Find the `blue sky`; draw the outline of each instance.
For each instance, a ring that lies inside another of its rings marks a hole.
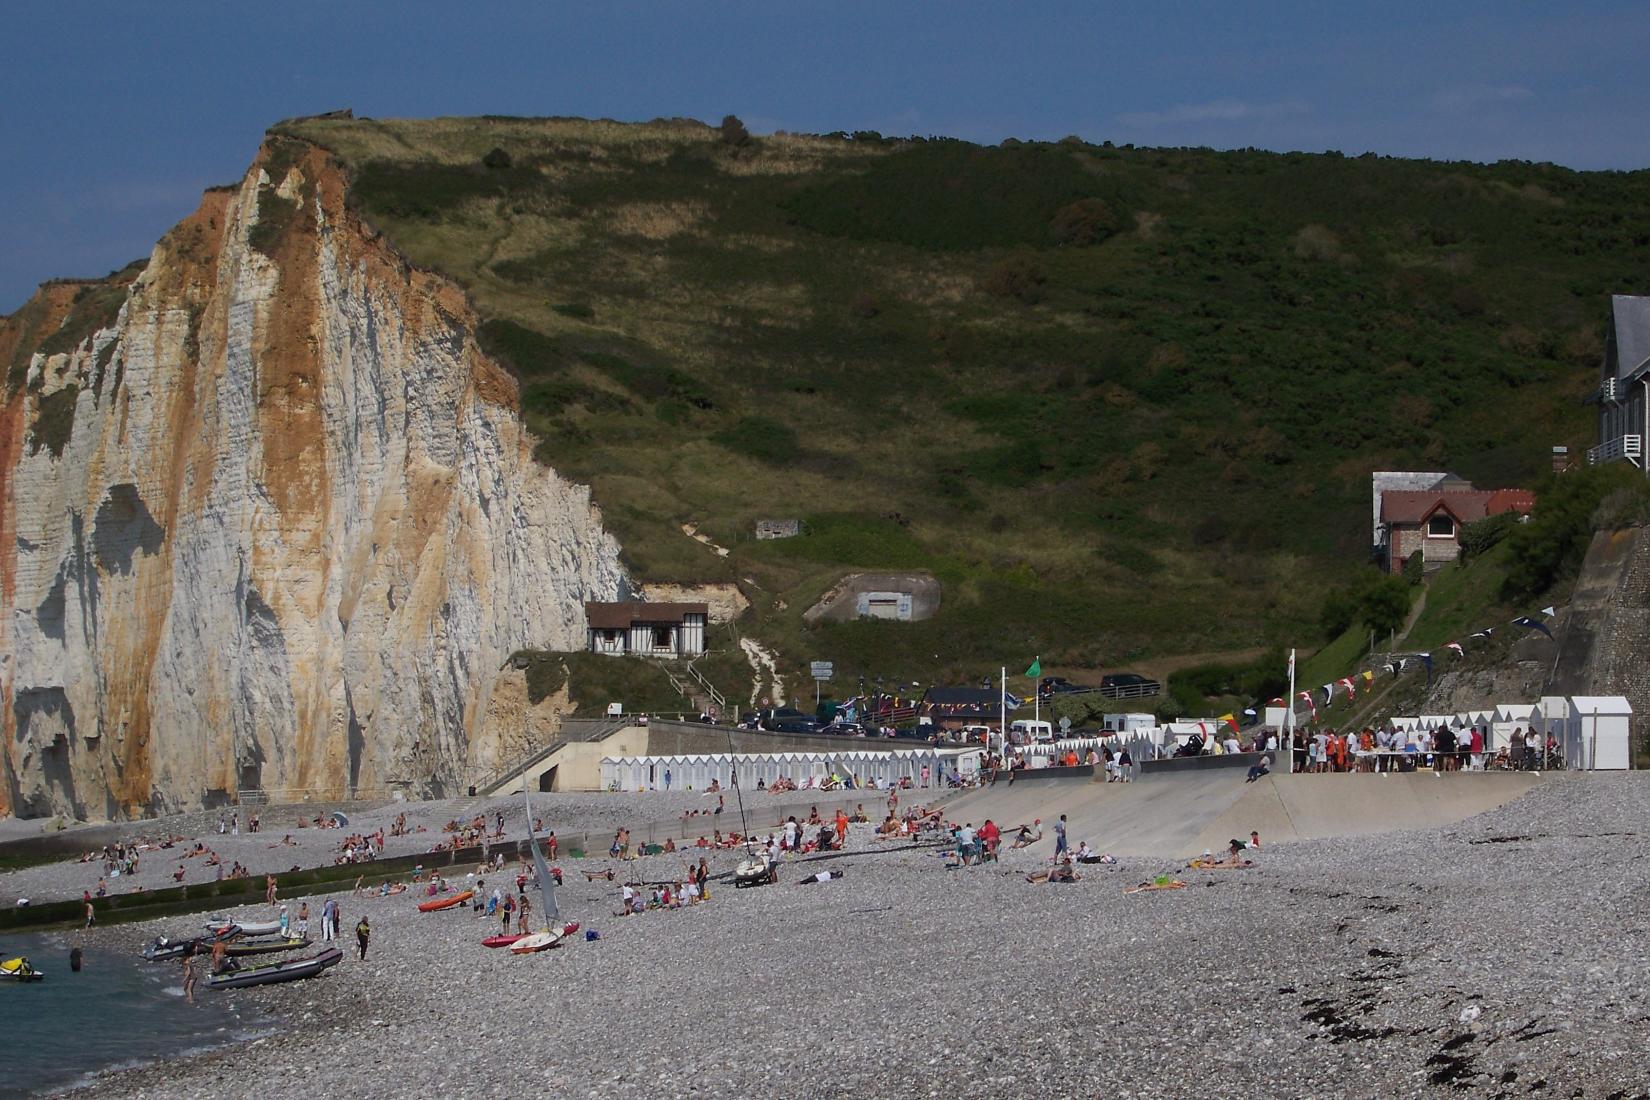
[[[579,115],[631,119],[738,114],[754,129],[944,134],[982,142],[1076,134],[1093,141],[1366,152],[1471,160],[1544,159],[1583,169],[1650,167],[1650,6],[1642,3],[1254,3],[738,3],[359,3],[294,0],[261,5],[126,2],[10,4],[5,29],[12,47],[0,72],[0,311],[14,310],[45,277],[101,274],[147,254],[155,238],[194,207],[203,186],[238,179],[271,121],[346,106],[375,117],[451,114]]]

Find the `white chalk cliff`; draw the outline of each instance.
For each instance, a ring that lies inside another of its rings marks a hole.
[[[244,789],[375,792],[400,783],[416,794],[450,792],[497,763],[504,734],[484,723],[496,670],[518,647],[575,648],[584,640],[583,601],[626,594],[617,542],[604,531],[587,489],[534,462],[513,379],[476,348],[474,314],[456,286],[410,265],[347,208],[343,176],[322,150],[287,142],[266,148],[239,187],[208,192],[199,210],[161,241],[121,302],[118,287],[50,284],[0,326],[0,366],[13,365],[0,414],[0,813],[112,817],[192,807]],[[85,318],[98,299],[111,303],[106,317]]]

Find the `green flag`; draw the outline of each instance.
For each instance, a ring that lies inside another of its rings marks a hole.
[[[1026,671],[1025,676],[1033,678],[1041,677],[1040,657],[1037,657]]]

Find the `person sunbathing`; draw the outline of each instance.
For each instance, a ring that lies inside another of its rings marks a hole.
[[[604,869],[606,870],[593,872],[588,870],[583,871],[586,877],[587,881],[594,881],[598,879],[609,881],[614,881],[615,874],[612,869]]]
[[[1029,882],[1073,883],[1079,881],[1080,877],[1069,863],[1062,862],[1045,871],[1039,871],[1028,874],[1025,879]]]
[[[1011,847],[1017,849],[1028,847],[1042,839],[1042,831],[1040,827],[1040,819],[1036,819],[1031,826],[1022,825]],[[1037,831],[1032,832],[1034,826]]]

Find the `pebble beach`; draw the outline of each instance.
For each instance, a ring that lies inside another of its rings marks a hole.
[[[1178,861],[1124,859],[1114,866],[1085,865],[1076,884],[1030,884],[1024,875],[1045,865],[1052,842],[1004,854],[1000,864],[949,870],[933,846],[874,840],[870,825],[853,826],[845,855],[786,861],[778,885],[742,890],[713,879],[708,903],[618,918],[619,886],[578,873],[615,866],[622,881],[680,878],[687,852],[628,861],[563,859],[562,917],[601,934],[524,958],[478,945],[498,924],[463,911],[418,913],[415,896],[341,898],[345,934],[365,914],[374,930],[368,960],[349,958],[318,980],[210,995],[247,998],[282,1022],[275,1036],[205,1054],[107,1074],[73,1093],[77,1097],[211,1097],[290,1093],[393,1098],[451,1090],[470,1096],[1139,1097],[1650,1096],[1650,781],[1629,773],[1554,777],[1513,804],[1445,829],[1263,846],[1245,871],[1187,872]],[[653,803],[567,795],[554,809],[559,833],[680,814],[671,794]],[[71,934],[132,946],[192,924],[176,919]],[[1173,873],[1186,889],[1125,894],[1126,886]],[[821,869],[845,872],[839,880],[802,886],[796,880]],[[712,853],[712,874],[730,872],[738,853]]]

